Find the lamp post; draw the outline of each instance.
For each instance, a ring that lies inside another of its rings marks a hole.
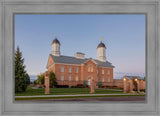
[[[124,78],[123,80],[123,84],[124,88],[123,86],[123,92],[126,93],[127,92],[126,89],[126,78]]]

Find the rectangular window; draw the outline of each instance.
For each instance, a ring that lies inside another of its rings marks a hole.
[[[71,81],[71,76],[69,76],[69,81]]]
[[[104,74],[104,70],[102,70],[102,74]]]
[[[104,82],[104,77],[102,77],[102,82]]]
[[[61,72],[64,72],[64,67],[61,67]]]
[[[93,72],[93,67],[91,67],[91,72]]]
[[[69,72],[71,72],[71,67],[69,67]]]
[[[110,74],[110,70],[107,70],[107,74],[109,75]]]
[[[76,81],[78,81],[78,74],[76,77]]]
[[[88,72],[90,72],[90,67],[88,67]]]
[[[65,80],[64,79],[64,76],[62,74],[61,76],[61,81]]]
[[[76,73],[78,73],[78,67],[76,67]]]
[[[110,78],[108,76],[107,78],[107,82],[110,82]]]

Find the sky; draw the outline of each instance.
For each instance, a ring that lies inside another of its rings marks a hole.
[[[26,15],[19,14],[15,14],[15,51],[18,45],[19,46],[23,56],[24,60],[24,64],[26,65],[26,69],[29,75],[37,75],[43,72],[45,72],[49,54],[51,54],[51,44],[55,37],[57,37],[61,44],[60,49],[61,55],[72,56],[77,52],[85,53],[85,58],[90,58],[97,59],[97,47],[100,42],[100,38],[103,37],[102,41],[106,46],[106,53],[107,61],[111,62],[115,66],[114,71],[114,78],[120,78],[126,75],[132,75],[145,76],[145,15],[141,14],[133,14],[129,15],[125,14],[102,14],[89,15],[75,14],[56,14],[58,15],[52,14],[46,14],[44,15],[40,14],[34,15],[36,14],[24,14]]]

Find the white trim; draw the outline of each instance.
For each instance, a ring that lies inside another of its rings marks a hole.
[[[48,69],[56,63],[53,63],[46,68]]]
[[[61,63],[53,63],[56,64],[60,64],[67,65],[71,65],[82,66],[77,64],[73,64]]]
[[[84,63],[85,65],[88,61],[92,60],[91,61],[97,65],[97,62],[92,59],[89,59],[85,62]]]

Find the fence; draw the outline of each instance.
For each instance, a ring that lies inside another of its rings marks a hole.
[[[73,80],[57,80],[56,83],[57,81],[57,85],[53,87],[58,88],[77,88],[90,87],[90,81],[85,81],[77,80],[79,81]],[[95,87],[98,88],[98,87],[103,88],[123,88],[123,82],[116,82],[118,83],[112,82],[95,82]],[[31,80],[31,82],[30,86],[34,87],[43,88],[45,87],[43,82],[42,84],[41,84],[35,81],[36,80]]]

